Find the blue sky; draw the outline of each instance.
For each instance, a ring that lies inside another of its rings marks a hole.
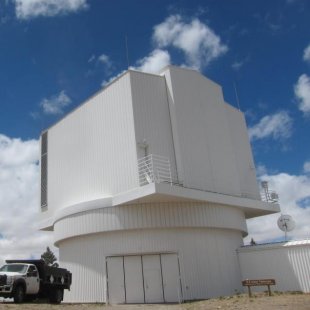
[[[26,248],[29,253],[35,254],[51,240],[49,235],[36,232],[33,219],[38,209],[38,138],[41,130],[49,126],[101,88],[128,67],[128,63],[125,43],[127,39],[129,66],[139,70],[155,72],[168,63],[195,68],[222,86],[225,100],[237,107],[235,88],[238,94],[241,110],[245,113],[259,179],[268,180],[271,187],[279,192],[281,206],[284,213],[292,214],[296,222],[296,228],[290,237],[299,238],[310,237],[308,225],[310,218],[310,34],[310,2],[306,0],[279,0],[267,1],[253,0],[157,1],[49,0],[0,0],[0,212],[0,256],[16,247],[15,255],[22,255]],[[248,221],[250,236],[259,241],[280,240],[282,236],[275,223],[278,215]],[[25,230],[32,236],[32,244],[23,247]],[[12,217],[18,223],[10,228],[7,224]],[[16,213],[21,214],[21,219],[16,220]]]

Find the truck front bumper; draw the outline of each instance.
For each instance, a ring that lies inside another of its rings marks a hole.
[[[6,295],[9,295],[12,291],[12,286],[10,285],[3,285],[5,286],[0,286],[0,296],[4,297],[4,293]]]

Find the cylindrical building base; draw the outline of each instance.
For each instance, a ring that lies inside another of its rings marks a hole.
[[[58,242],[61,266],[70,270],[73,276],[71,290],[65,292],[64,302],[99,302],[122,303],[174,302],[187,300],[202,299],[223,295],[229,295],[242,290],[241,283],[241,275],[236,250],[242,243],[242,232],[231,229],[205,228],[163,228],[159,229],[145,229],[105,232],[74,237]]]

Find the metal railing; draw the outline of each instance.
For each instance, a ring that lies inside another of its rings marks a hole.
[[[152,183],[169,183],[170,185],[174,185],[184,187],[178,180],[172,180],[171,169],[169,158],[159,155],[151,154],[138,160],[139,183],[141,187],[142,186]],[[279,199],[278,194],[274,191],[269,189],[268,182],[262,180],[261,185],[262,192],[260,192],[261,200],[265,202],[272,203],[278,203]],[[253,193],[248,193],[242,192],[241,197],[253,199]],[[191,189],[197,189],[190,187],[185,187]],[[217,192],[211,191],[214,193],[219,193]],[[236,197],[240,197],[238,194]],[[255,198],[259,200],[259,197]],[[218,194],[223,194],[222,192]]]
[[[278,203],[279,198],[278,194],[274,191],[273,190],[269,190],[269,186],[267,181],[262,181],[261,184],[262,191],[261,192],[261,197],[262,201],[273,203]]]
[[[140,186],[152,183],[168,183],[172,185],[171,169],[170,164],[169,158],[157,155],[151,154],[147,156],[139,159],[138,160],[139,182]]]
[[[261,197],[262,201],[274,203],[278,203],[279,198],[278,194],[274,191],[270,191],[266,192],[264,191],[262,192],[261,193]]]

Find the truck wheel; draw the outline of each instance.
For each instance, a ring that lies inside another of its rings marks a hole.
[[[50,293],[49,299],[51,303],[58,304],[60,304],[63,299],[63,289],[53,289]]]
[[[18,285],[15,290],[13,298],[14,298],[14,302],[17,303],[22,303],[24,300],[25,296],[25,292],[24,288],[20,285]]]

